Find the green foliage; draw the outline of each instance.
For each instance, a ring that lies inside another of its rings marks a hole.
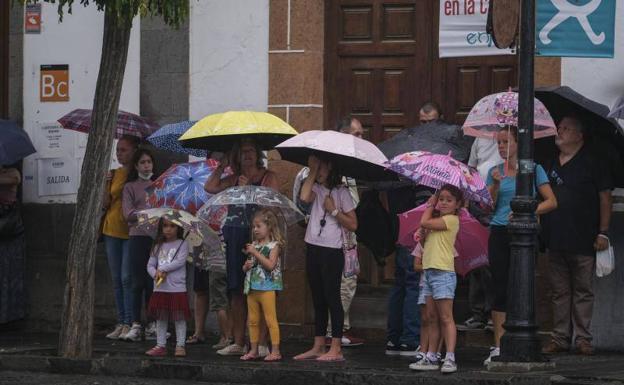
[[[42,1],[54,4],[58,4],[58,12],[61,22],[65,12],[71,14],[73,5],[79,5],[86,6],[93,4],[101,11],[113,12],[120,19],[131,19],[139,14],[142,16],[161,16],[165,22],[169,25],[177,27],[185,20],[188,15],[189,7],[189,0],[20,0],[26,3],[36,3]]]

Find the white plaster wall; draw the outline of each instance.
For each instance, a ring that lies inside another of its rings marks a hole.
[[[231,110],[249,110],[266,111],[268,102],[268,68],[269,0],[202,0],[191,1],[190,24],[190,91],[189,116],[191,120],[197,120],[209,114]]]
[[[56,5],[42,2],[42,34],[24,35],[24,88],[23,92],[24,110],[24,126],[38,150],[42,148],[45,138],[40,129],[42,124],[54,122],[69,111],[78,108],[92,108],[100,60],[104,15],[92,5],[85,8],[75,3],[72,14],[65,14],[63,22],[59,24]],[[139,112],[140,29],[139,18],[135,18],[133,27],[120,105],[120,109],[135,113]],[[70,101],[41,103],[39,97],[40,67],[44,64],[69,64]],[[23,196],[24,202],[48,203],[74,203],[76,198],[75,194],[65,195],[39,196],[37,181],[40,176],[37,161],[44,154],[35,154],[25,159],[23,166],[24,181]],[[81,160],[84,156],[84,150],[80,144],[84,144],[86,135],[66,130],[63,135],[62,146],[63,157],[76,164],[79,179]]]
[[[615,38],[614,45],[615,47],[614,58],[562,58],[562,84],[567,85],[589,98],[611,107],[618,96],[624,94],[624,0],[616,0]]]

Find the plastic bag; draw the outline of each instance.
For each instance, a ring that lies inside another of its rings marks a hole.
[[[607,249],[600,251],[596,252],[596,275],[599,277],[603,277],[608,275],[615,269],[614,250],[609,241],[609,245]]]

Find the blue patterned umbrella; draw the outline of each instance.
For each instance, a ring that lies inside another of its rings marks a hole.
[[[148,202],[151,207],[164,207],[187,211],[194,215],[200,207],[210,198],[209,194],[204,191],[204,184],[218,165],[217,161],[210,159],[205,161],[177,164],[173,165],[146,189]]]
[[[178,138],[197,122],[193,121],[183,121],[178,123],[168,124],[163,126],[147,138],[148,141],[158,148],[177,153],[189,154],[198,157],[207,157],[207,151],[199,149],[185,148],[178,142]]]

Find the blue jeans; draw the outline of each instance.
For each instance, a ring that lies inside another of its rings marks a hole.
[[[408,249],[401,246],[397,246],[395,257],[395,283],[390,293],[388,309],[387,334],[387,340],[391,342],[396,346],[404,344],[414,348],[419,345],[420,333],[420,311],[418,303],[420,273],[413,271],[413,257]]]
[[[121,324],[131,325],[132,321],[132,288],[131,269],[132,265],[129,257],[128,240],[104,235],[104,239],[109,267],[113,284],[115,298],[118,316],[118,322]]]

